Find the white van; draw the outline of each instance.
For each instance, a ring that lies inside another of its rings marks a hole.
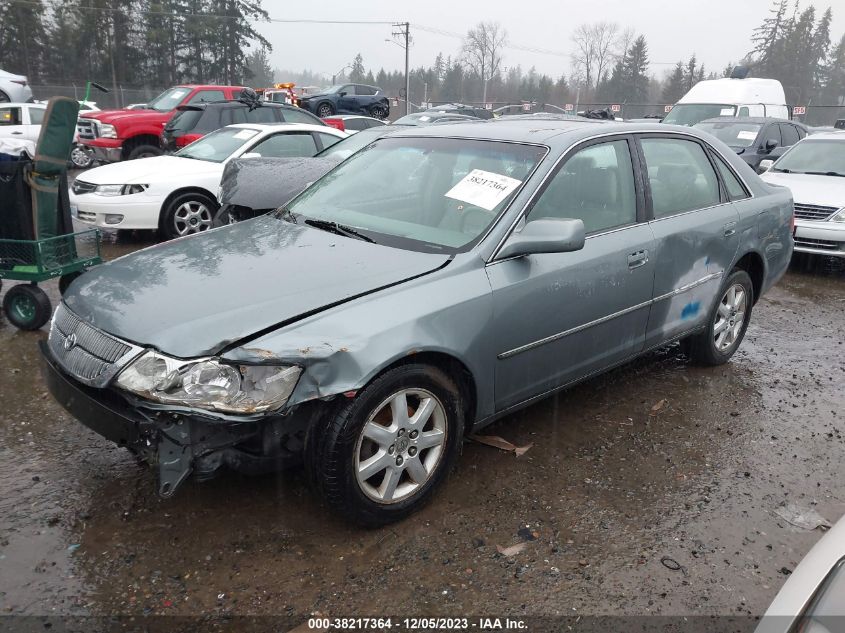
[[[785,119],[791,118],[783,87],[779,81],[773,79],[751,78],[739,79],[733,78],[700,81],[685,94],[661,122],[669,124],[692,126],[706,119],[718,117],[769,117]]]

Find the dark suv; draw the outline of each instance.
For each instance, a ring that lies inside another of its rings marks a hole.
[[[808,134],[808,128],[800,122],[774,118],[754,117],[717,117],[700,122],[693,126],[715,136],[729,146],[748,164],[759,173],[766,170],[761,168],[761,161],[766,160],[773,160],[778,158],[788,149]]]
[[[176,151],[211,132],[231,124],[244,123],[279,123],[286,122],[325,125],[319,118],[298,107],[274,103],[262,102],[252,104],[233,100],[180,106],[161,132],[160,143],[164,151]]]
[[[300,100],[300,106],[322,118],[328,117],[336,114],[361,114],[380,119],[386,119],[389,115],[389,101],[380,88],[361,84],[344,84],[331,87],[317,94],[303,96]]]

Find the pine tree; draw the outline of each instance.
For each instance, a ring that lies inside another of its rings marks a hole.
[[[362,55],[358,53],[352,62],[349,77],[349,81],[353,83],[360,83],[364,82],[366,74],[366,70],[363,63]]]
[[[662,94],[662,99],[669,104],[674,104],[686,93],[684,66],[683,62],[679,61],[671,74],[666,81]]]
[[[754,30],[752,37],[753,48],[748,57],[755,57],[759,73],[763,76],[767,76],[780,61],[779,49],[782,43],[786,21],[786,14],[788,7],[788,0],[774,0],[773,5],[770,11],[770,16],[766,18],[761,26]]]
[[[839,105],[845,103],[845,35],[843,35],[839,42],[833,50],[830,56],[829,62],[826,67],[826,72],[823,80],[822,93],[822,98],[826,103]]]
[[[41,0],[37,0],[32,4],[0,4],[0,48],[3,68],[8,71],[26,75],[30,81],[37,80],[43,72],[41,54],[46,45],[46,30],[42,15],[46,14]]]
[[[640,35],[635,40],[624,56],[622,63],[623,85],[625,89],[624,96],[628,102],[643,102],[647,99],[649,83],[648,72],[649,61],[648,56],[648,47],[644,36]]]

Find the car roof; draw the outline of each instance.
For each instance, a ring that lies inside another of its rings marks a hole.
[[[260,124],[244,123],[232,124],[219,129],[232,128],[236,128],[257,130],[262,132],[276,130],[280,128],[287,129],[293,129],[299,131],[312,131],[325,133],[328,130],[332,130],[331,134],[338,131],[341,135],[343,133],[328,126],[313,124],[282,122],[269,124]]]
[[[217,100],[219,101],[204,102],[193,104],[178,105],[177,110],[203,110],[209,107],[222,108],[232,108],[249,107],[252,105],[239,100]],[[271,102],[259,101],[257,107],[265,108],[267,107],[274,108],[295,109],[300,110],[299,108],[286,104]]]
[[[803,123],[775,117],[715,117],[703,120],[699,123],[727,123],[750,124],[784,123],[788,123],[795,124],[802,127],[806,127]]]
[[[398,132],[395,136],[442,137],[543,144],[559,148],[566,148],[572,143],[600,134],[628,134],[638,132],[657,132],[682,134],[706,140],[708,135],[694,128],[656,123],[637,123],[592,119],[580,117],[560,117],[550,116],[523,116],[502,117],[495,119],[452,123],[448,125],[408,127]]]
[[[801,140],[832,140],[845,141],[845,130],[841,131],[826,131],[815,133],[806,137],[806,138]]]

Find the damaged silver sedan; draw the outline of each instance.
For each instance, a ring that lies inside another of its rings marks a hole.
[[[456,461],[465,434],[565,387],[676,340],[695,362],[711,365],[727,362],[742,341],[755,302],[786,270],[792,251],[792,200],[787,190],[766,185],[724,145],[691,129],[536,117],[402,131],[376,141],[347,159],[281,209],[261,217],[143,250],[93,269],[72,283],[53,319],[48,341],[42,345],[47,381],[55,398],[85,425],[143,457],[158,469],[160,494],[170,496],[189,475],[206,480],[225,467],[263,473],[303,459],[313,484],[330,506],[362,524],[382,524],[402,518],[428,500]]]

